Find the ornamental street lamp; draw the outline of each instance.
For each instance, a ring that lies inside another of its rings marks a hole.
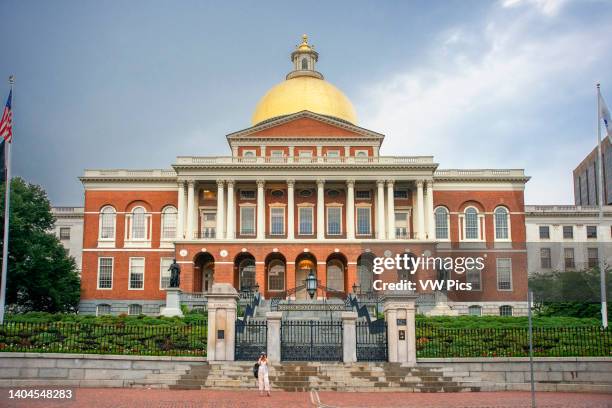
[[[359,287],[356,282],[352,285],[352,287],[353,293],[356,294],[357,292],[357,290]]]
[[[259,292],[259,286],[257,282],[252,286],[253,293],[254,292]]]
[[[305,280],[307,291],[311,299],[313,299],[315,293],[317,288],[317,283],[318,283],[313,271],[311,270],[308,276]]]

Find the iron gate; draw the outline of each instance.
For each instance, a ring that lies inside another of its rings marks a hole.
[[[387,326],[384,319],[379,319],[371,322],[365,321],[356,321],[356,343],[357,361],[388,361],[387,332]]]
[[[285,320],[281,322],[281,360],[286,361],[342,361],[343,357],[343,330],[342,321],[336,320],[321,321],[307,320]]]
[[[267,323],[265,319],[249,319],[246,321],[239,319],[236,320],[235,341],[235,360],[241,360],[254,361],[258,359],[260,353],[266,351],[267,345]]]

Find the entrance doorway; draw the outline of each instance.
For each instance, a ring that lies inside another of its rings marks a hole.
[[[303,286],[303,288],[297,290],[295,295],[297,299],[308,299],[309,297],[305,287],[305,281],[312,270],[316,278],[317,272],[316,268],[317,264],[316,258],[312,254],[306,253],[302,253],[296,260],[295,266],[296,268],[296,278],[295,282],[296,288]]]
[[[200,253],[196,258],[195,262],[196,269],[200,269],[201,283],[201,291],[206,293],[211,291],[214,280],[214,259],[211,254],[207,253]]]

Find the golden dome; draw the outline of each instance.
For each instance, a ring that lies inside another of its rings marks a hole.
[[[295,113],[306,110],[311,112],[337,118],[356,125],[357,118],[353,106],[349,99],[337,88],[323,79],[322,75],[316,71],[314,66],[318,56],[308,43],[307,35],[304,35],[298,49],[292,53],[292,60],[294,64],[294,70],[287,75],[287,79],[270,89],[260,100],[252,117],[252,124],[254,125],[273,118]]]
[[[353,106],[348,98],[336,87],[324,80],[308,76],[300,76],[283,81],[268,91],[259,102],[252,117],[252,124],[255,125],[263,121],[276,117],[299,112],[304,110],[341,119],[355,125],[357,118]]]

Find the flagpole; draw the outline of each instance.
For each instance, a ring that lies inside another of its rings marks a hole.
[[[600,102],[601,98],[600,89],[600,84],[597,82],[597,125],[598,147],[598,191],[599,211],[598,215],[599,221],[599,226],[603,226],[604,210],[604,196],[603,169],[601,145],[601,106]],[[606,289],[606,273],[604,255],[603,251],[598,251],[600,278],[601,313],[603,327],[607,329],[608,325]]]
[[[11,141],[5,141],[6,174],[5,195],[4,221],[3,245],[1,278],[0,287],[0,325],[4,323],[5,308],[6,300],[6,286],[8,262],[9,232],[10,206],[11,180]],[[9,77],[10,93],[12,95],[13,86],[16,78],[12,75]]]

